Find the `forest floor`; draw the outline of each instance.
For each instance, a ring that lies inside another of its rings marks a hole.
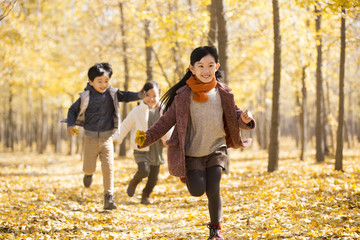
[[[118,209],[111,211],[103,211],[102,179],[99,162],[91,188],[85,188],[82,184],[82,164],[80,156],[40,155],[28,153],[1,153],[0,158],[0,239],[207,239],[209,232],[206,225],[209,220],[206,196],[198,197],[191,197],[185,185],[179,179],[169,175],[166,165],[162,165],[158,183],[151,196],[153,204],[147,206],[140,204],[141,191],[144,186],[143,182],[139,184],[135,197],[129,198],[126,193],[127,184],[136,170],[136,165],[131,157],[115,160],[115,199]],[[241,150],[231,151],[230,174],[223,174],[221,186],[223,202],[222,231],[226,239],[360,239],[360,151],[344,151],[344,172],[334,171],[334,158],[328,158],[321,164],[316,164],[313,156],[302,162],[290,153],[281,153],[278,172],[267,173],[267,154],[261,151]]]

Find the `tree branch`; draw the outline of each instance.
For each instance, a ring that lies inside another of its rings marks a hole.
[[[14,7],[17,0],[5,0],[0,3],[0,21],[2,21],[11,11]]]

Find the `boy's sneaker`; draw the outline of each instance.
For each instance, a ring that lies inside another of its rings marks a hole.
[[[106,210],[110,210],[118,208],[116,206],[116,205],[113,200],[113,195],[111,194],[105,194],[104,197],[104,209]]]
[[[224,240],[224,239],[221,233],[221,227],[219,222],[217,225],[215,225],[210,222],[208,224],[208,227],[210,231],[210,235],[208,239],[208,240],[212,239],[219,240]]]
[[[94,175],[84,175],[83,182],[85,187],[87,188],[91,186],[92,182],[92,176]]]

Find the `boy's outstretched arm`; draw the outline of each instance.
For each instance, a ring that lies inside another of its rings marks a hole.
[[[118,90],[117,95],[119,103],[120,102],[127,102],[136,101],[140,100],[144,98],[144,95],[142,91],[138,92],[124,91]]]
[[[76,118],[77,118],[80,111],[81,99],[80,97],[76,102],[72,104],[68,111],[67,120],[66,118],[67,127],[68,134],[75,135],[79,134],[79,130],[75,127]]]

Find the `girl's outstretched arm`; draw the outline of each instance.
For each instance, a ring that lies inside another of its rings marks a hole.
[[[146,132],[146,138],[141,148],[146,147],[152,144],[158,140],[168,132],[176,123],[176,108],[175,104],[172,104],[169,109],[165,112],[165,114],[158,119],[159,120],[154,123],[154,125],[149,128]]]
[[[134,108],[127,116],[120,125],[120,128],[116,130],[116,131],[113,136],[113,139],[114,145],[121,144],[123,140],[126,136],[131,130],[134,126],[135,124],[135,120],[136,114]]]

